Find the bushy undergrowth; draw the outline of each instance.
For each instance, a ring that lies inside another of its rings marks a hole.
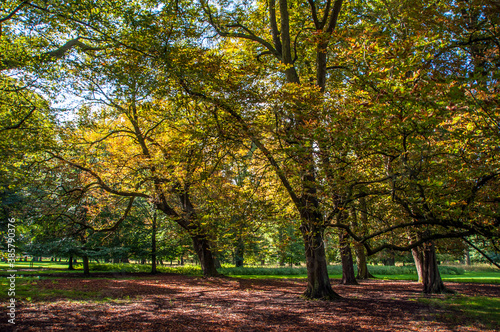
[[[417,273],[415,266],[389,266],[369,265],[368,268],[370,272],[375,275],[416,275]],[[453,275],[462,275],[466,272],[462,267],[446,266],[439,266],[440,274]]]
[[[225,275],[306,275],[307,271],[306,267],[239,267],[228,267],[227,265],[219,269],[219,272]],[[151,265],[131,264],[111,264],[90,264],[91,271],[95,272],[99,271],[104,272],[117,272],[125,273],[140,272],[147,273],[151,271]],[[391,266],[369,265],[368,268],[371,274],[376,275],[416,275],[416,270],[414,266]],[[201,270],[200,266],[187,265],[183,266],[174,266],[174,267],[158,265],[157,268],[158,272],[182,274],[187,275],[201,275]],[[439,266],[440,273],[448,275],[463,275],[465,272],[464,268],[451,266]],[[338,275],[342,274],[342,267],[339,265],[332,265],[328,266],[328,275]]]
[[[237,268],[233,267],[225,267],[219,270],[222,274],[229,275],[303,275],[307,274],[307,269],[304,267],[297,267],[293,268],[285,267],[241,267]],[[417,273],[414,266],[390,266],[368,265],[369,272],[375,275],[416,275]],[[447,266],[439,266],[440,273],[450,275],[463,275],[465,272],[464,268]],[[338,275],[342,274],[342,267],[339,265],[332,265],[328,266],[328,275]]]
[[[151,265],[133,264],[128,263],[114,264],[107,263],[105,264],[90,264],[90,268],[91,272],[106,272],[129,273],[136,273],[138,272],[147,273],[151,272]],[[174,267],[158,265],[156,271],[164,273],[173,273],[187,275],[201,275],[201,267],[197,266],[192,266],[188,265],[184,266],[178,266]]]

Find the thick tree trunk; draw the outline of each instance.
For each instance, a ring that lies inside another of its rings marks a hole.
[[[356,255],[357,267],[357,274],[356,279],[365,280],[370,278],[374,278],[374,276],[369,272],[367,264],[365,249],[363,245],[357,242],[354,246]]]
[[[207,238],[197,235],[192,237],[193,244],[201,265],[204,278],[205,277],[212,277],[220,275],[217,270],[215,264],[215,260],[213,256]]]
[[[352,253],[350,245],[347,239],[347,234],[341,231],[339,235],[340,245],[340,250],[342,265],[342,279],[341,284],[348,285],[358,285],[355,276]]]
[[[439,273],[435,250],[434,244],[431,242],[424,244],[423,257],[423,274],[424,293],[429,294],[438,294],[446,292],[450,292],[444,285]]]
[[[90,276],[89,259],[87,255],[83,255],[82,258],[83,262],[84,274],[86,276]]]
[[[418,281],[419,283],[423,283],[424,278],[423,277],[423,259],[424,261],[422,249],[420,247],[416,247],[411,250],[417,272],[418,277]]]
[[[303,235],[305,247],[307,274],[308,274],[307,281],[308,281],[307,288],[304,294],[305,297],[313,299],[322,299],[331,300],[341,298],[338,294],[333,291],[330,282],[327,269],[326,256],[322,231],[310,224],[306,224],[302,223],[301,230]]]

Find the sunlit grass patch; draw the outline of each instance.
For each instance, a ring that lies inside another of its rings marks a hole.
[[[475,297],[460,295],[449,295],[442,298],[437,297],[427,298],[422,298],[418,299],[418,302],[453,310],[459,312],[459,317],[467,321],[469,325],[475,325],[479,324],[489,328],[496,328],[500,327],[500,298],[496,297],[491,297],[475,296]]]
[[[40,287],[39,283],[41,279],[37,277],[34,278],[30,277],[16,277],[15,296],[16,300],[27,301],[29,302],[58,298],[84,300],[91,300],[99,297],[101,291],[64,289]],[[5,277],[0,280],[1,290],[7,289],[8,285],[8,281]],[[0,291],[0,300],[5,300],[9,298],[7,291]],[[56,279],[52,279],[52,283],[56,285],[60,282]]]

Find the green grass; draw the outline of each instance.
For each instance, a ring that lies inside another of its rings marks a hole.
[[[67,269],[69,263],[65,262],[57,262],[43,261],[41,262],[15,262],[15,266],[14,269]],[[9,269],[10,269],[10,267],[8,263],[4,262],[0,262],[0,271],[5,271]],[[33,266],[30,265],[32,264]]]
[[[500,327],[500,298],[496,297],[485,297],[475,296],[475,297],[459,295],[450,295],[443,298],[432,297],[434,298],[422,298],[418,299],[418,302],[425,303],[438,308],[442,308],[459,312],[461,314],[454,316],[462,320],[466,320],[469,325],[484,325],[485,328],[492,329]]]
[[[462,275],[442,275],[442,280],[449,282],[456,282],[477,283],[483,283],[500,284],[500,272],[489,271],[483,272],[466,272]]]
[[[308,277],[306,267],[273,267],[249,266],[237,268],[226,265],[219,270],[222,274],[233,277],[255,279],[276,279],[295,278],[299,279]],[[486,266],[473,267],[453,266],[439,266],[441,276],[445,282],[467,282],[500,284],[500,270],[496,270]],[[30,262],[16,262],[17,276],[42,276],[55,273],[67,273],[82,274],[82,263],[74,265],[76,270],[72,271],[68,270],[66,262],[34,262],[33,267],[30,267]],[[418,280],[414,266],[392,266],[370,265],[369,270],[375,277],[387,280]],[[102,264],[90,263],[91,273],[107,272],[114,273],[149,273],[151,269],[150,265],[133,264],[129,263],[121,264],[102,263]],[[202,276],[201,268],[195,265],[175,266],[164,266],[158,265],[157,270],[163,273],[173,273],[185,275]],[[342,270],[340,265],[328,265],[329,276],[334,279],[341,278]],[[9,267],[7,263],[0,262],[0,276],[7,276]]]
[[[46,299],[59,298],[83,300],[94,300],[100,296],[100,292],[98,291],[65,290],[59,289],[49,289],[36,287],[41,278],[35,277],[24,277],[22,278],[16,278],[15,296],[17,299],[21,299],[29,301],[36,300],[42,300]],[[9,285],[7,279],[2,278],[0,281],[0,300],[5,300],[9,298],[7,290]],[[54,279],[52,282],[57,284],[57,280]]]

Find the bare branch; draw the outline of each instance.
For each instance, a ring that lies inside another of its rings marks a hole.
[[[464,237],[463,236],[463,240],[469,245],[477,251],[484,257],[492,264],[496,266],[496,267],[500,269],[500,265],[498,264],[490,257],[480,249],[471,242],[469,241]]]
[[[337,24],[338,17],[340,13],[343,1],[344,0],[336,0],[332,9],[332,11],[329,17],[328,25],[327,25],[325,33],[332,33],[334,30]]]
[[[5,127],[0,129],[0,132],[4,131],[11,130],[19,129],[23,124],[33,113],[37,108],[34,106],[33,106],[29,113],[22,118],[17,124],[11,126]]]
[[[320,22],[318,21],[318,17],[317,12],[316,5],[314,1],[315,0],[308,0],[308,2],[311,8],[311,12],[314,23],[317,30],[320,30],[321,28]]]
[[[6,16],[2,18],[0,18],[0,23],[4,23],[3,22],[8,20],[12,18],[24,5],[28,3],[28,1],[22,1],[13,11]]]
[[[47,152],[55,158],[73,167],[81,170],[89,174],[94,177],[97,182],[102,189],[108,192],[119,196],[132,197],[137,197],[150,198],[150,196],[146,194],[138,192],[121,191],[112,188],[104,182],[100,176],[89,168],[83,166],[67,160],[51,152]]]
[[[126,218],[128,215],[132,207],[135,197],[131,197],[124,213],[120,219],[111,227],[98,230],[96,231],[101,232],[114,232]]]

